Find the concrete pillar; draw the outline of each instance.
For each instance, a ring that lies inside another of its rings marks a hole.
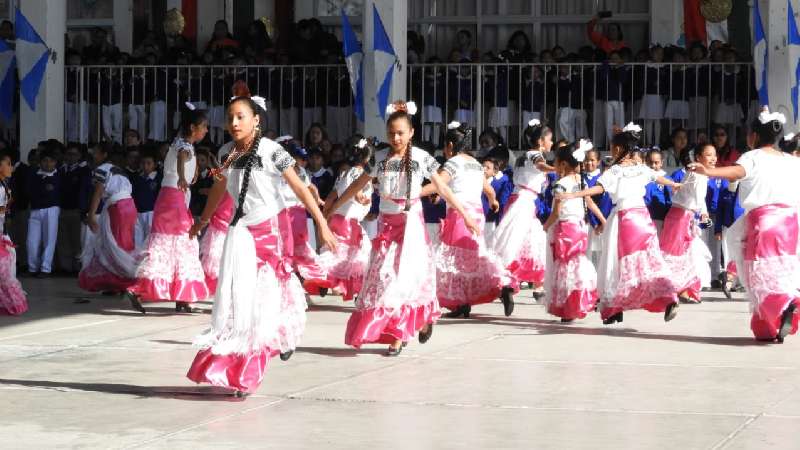
[[[219,19],[225,17],[225,3],[218,0],[197,0],[197,49],[198,53],[203,52],[206,46],[212,37],[215,23]]]
[[[772,111],[779,111],[787,117],[788,123],[786,127],[788,131],[798,131],[798,124],[794,119],[793,108],[791,98],[791,90],[793,86],[793,75],[797,66],[800,53],[797,49],[791,49],[788,45],[788,5],[787,1],[753,0],[760,1],[759,5],[767,36],[769,56],[767,73],[770,109]],[[796,15],[800,10],[800,0],[792,0],[792,6]],[[797,16],[791,19],[797,21]]]
[[[258,0],[254,2],[254,19],[259,19],[265,16],[271,19],[274,24],[275,14],[275,0]]]
[[[662,45],[666,45],[677,44],[679,39],[683,33],[683,0],[664,1],[658,0],[650,0],[650,14],[651,20],[650,29],[651,35],[649,40],[653,43],[658,43]]]
[[[408,17],[407,2],[391,0],[364,0],[362,45],[365,53],[364,62],[365,121],[362,132],[367,136],[376,136],[383,141],[386,136],[385,123],[378,110],[377,97],[377,90],[383,80],[385,73],[377,73],[376,69],[373,39],[373,5],[376,6],[390,40],[399,59],[399,68],[395,65],[392,87],[389,101],[406,100],[407,29]],[[417,105],[421,109],[423,105]]]
[[[35,111],[31,110],[24,99],[20,98],[20,152],[25,160],[30,149],[35,148],[38,141],[52,138],[64,141],[64,38],[66,30],[66,2],[43,0],[26,0],[20,3],[21,10],[48,46],[57,52],[56,61],[48,63],[45,75],[37,97]],[[17,46],[17,58],[37,58],[41,55],[27,55],[20,52],[20,46]]]
[[[113,15],[114,25],[113,29],[114,37],[114,41],[116,45],[122,52],[131,53],[133,50],[133,0],[114,0],[113,5]]]

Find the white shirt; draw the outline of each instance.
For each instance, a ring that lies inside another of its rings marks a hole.
[[[404,170],[402,158],[397,156],[390,157],[388,151],[376,153],[376,163],[371,169],[370,175],[378,181],[378,191],[381,197],[380,212],[390,214],[396,214],[404,211],[404,205],[395,202],[390,199],[405,201],[406,195],[407,178]],[[419,199],[424,179],[428,179],[439,168],[439,164],[428,152],[412,146],[411,153],[411,185],[410,199],[413,201]]]
[[[287,181],[281,176],[280,191],[283,198],[285,208],[299,206],[303,206],[302,202],[298,198]],[[308,173],[305,168],[295,166],[295,169],[302,183],[307,187],[311,185],[311,180]]]
[[[540,151],[532,150],[528,150],[523,158],[517,159],[513,175],[514,193],[518,193],[522,190],[527,190],[532,191],[537,194],[541,192],[542,187],[546,180],[546,174],[536,167],[537,163],[544,161],[544,157]]]
[[[681,189],[677,192],[673,192],[671,200],[673,205],[677,205],[686,210],[707,214],[707,206],[705,202],[709,180],[707,176],[698,174],[690,171],[689,174],[683,179]]]
[[[629,166],[615,165],[610,168],[599,177],[598,182],[610,196],[612,201],[619,210],[645,206],[644,197],[646,193],[646,187],[650,182],[654,182],[658,177],[656,172],[643,164],[638,164]]]
[[[190,155],[184,164],[184,175],[185,179],[189,184],[193,181],[196,169],[196,159],[194,156],[194,146],[186,141],[182,137],[177,137],[171,145],[165,157],[163,169],[164,171],[161,187],[172,187],[177,188],[179,179],[178,168],[178,153],[183,150],[188,151]]]
[[[481,196],[483,189],[485,178],[482,165],[473,158],[459,154],[449,159],[443,166],[443,170],[447,172],[450,176],[449,186],[455,196],[462,205],[468,205],[477,206],[482,208]]]
[[[93,175],[94,181],[103,185],[104,189],[102,200],[109,206],[120,200],[131,197],[132,187],[128,178],[123,174],[122,170],[107,162],[99,166],[94,170]]]
[[[584,198],[574,198],[561,201],[560,206],[558,219],[561,221],[580,221],[584,220],[585,214]],[[553,194],[566,193],[573,193],[581,191],[581,182],[571,175],[558,180],[553,188]]]
[[[262,138],[256,151],[258,161],[251,170],[249,185],[244,204],[243,213],[264,221],[275,216],[285,207],[283,196],[279,190],[283,179],[282,174],[285,170],[295,165],[295,159],[282,147],[273,141],[266,138]],[[233,162],[224,174],[227,178],[227,191],[232,196],[237,207],[247,158],[241,157]],[[232,143],[228,144],[230,150]],[[221,154],[225,152],[221,148]]]
[[[759,149],[755,149],[743,154],[736,163],[744,169],[746,174],[739,182],[739,200],[742,207],[748,212],[761,206],[772,204],[782,204],[794,207],[800,205],[800,191],[793,185],[800,171],[800,159],[784,153],[775,153]]]
[[[370,205],[364,205],[356,201],[354,196],[337,209],[336,213],[340,214],[348,219],[354,218],[360,221],[369,213]],[[334,188],[338,197],[342,195],[350,185],[364,173],[364,169],[356,166],[351,168],[346,172],[340,174],[336,181]],[[367,183],[367,185],[360,191],[362,195],[369,199],[372,195],[373,189],[372,183]]]

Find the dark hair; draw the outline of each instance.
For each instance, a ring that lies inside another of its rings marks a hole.
[[[696,158],[696,154],[695,154],[698,149],[697,147],[686,147],[678,156],[679,162],[682,166],[686,167],[690,165]]]
[[[532,46],[530,40],[525,32],[521,30],[516,30],[510,37],[507,42],[506,49],[511,50],[514,42],[518,36],[522,36],[525,41],[525,46],[521,53],[528,54],[532,52]]]
[[[681,127],[677,127],[671,132],[670,137],[670,139],[674,139],[677,135],[678,133],[682,132],[686,134],[688,138],[688,131],[685,128]]]
[[[314,122],[308,128],[305,135],[304,144],[310,149],[311,145],[310,138],[311,134],[311,130],[316,127],[322,131],[322,140],[329,140],[328,134],[326,128],[322,124],[318,122]]]
[[[612,139],[612,145],[617,146],[622,148],[622,151],[613,162],[612,165],[616,165],[633,152],[636,151],[636,145],[640,139],[640,134],[637,132],[629,131],[627,132],[620,132],[614,135]]]
[[[178,133],[182,137],[187,137],[192,133],[191,126],[199,126],[203,123],[208,121],[207,111],[203,109],[190,109],[188,106],[184,105],[181,114],[181,120]]]
[[[587,159],[590,154],[594,154],[596,159],[599,161],[600,161],[601,157],[600,151],[594,148],[586,152],[587,157]]]
[[[9,152],[3,151],[1,152],[0,153],[0,162],[6,159],[10,159],[9,160],[12,165],[14,163],[12,155]]]
[[[358,145],[358,141],[350,148],[348,156],[344,162],[351,166],[355,166],[360,165],[364,166],[368,164],[374,153],[374,149],[373,144],[370,139],[367,139],[367,143],[362,149]]]
[[[230,226],[234,226],[238,223],[239,219],[245,215],[244,210],[244,205],[249,187],[249,184],[253,167],[260,159],[256,151],[261,140],[261,132],[259,128],[256,128],[255,134],[250,150],[238,159],[244,159],[244,171],[240,191],[236,208]],[[259,108],[256,105],[254,112]],[[255,104],[251,99],[247,99],[254,104]]]
[[[402,161],[402,165],[406,180],[405,211],[409,211],[411,206],[412,174],[412,163],[411,159],[412,147],[410,140]],[[387,119],[387,127],[392,123],[398,120],[406,120],[408,123],[410,128],[413,129],[413,121],[412,117],[408,112],[405,102],[395,102],[395,111]]]
[[[499,160],[495,157],[491,156],[486,156],[488,157],[483,158],[481,162],[484,163],[488,162],[491,163],[496,171],[499,171],[500,164]]]
[[[228,106],[230,108],[234,104],[238,102],[243,102],[248,105],[251,110],[255,116],[259,116],[259,117],[263,122],[264,117],[262,113],[263,109],[248,96],[235,96],[230,102]]]
[[[453,149],[456,154],[461,153],[472,153],[472,145],[473,129],[465,124],[459,124],[458,128],[448,129],[445,136],[445,143],[453,144]]]
[[[779,146],[782,151],[786,153],[792,154],[800,149],[800,135],[796,135],[789,139],[785,139],[785,137],[782,137],[779,142]]]
[[[485,137],[492,139],[495,143],[495,147],[505,145],[502,136],[490,129],[485,129],[479,136],[479,141]]]
[[[524,133],[525,141],[529,150],[538,146],[538,142],[542,137],[551,132],[550,128],[549,128],[542,123],[531,126],[530,125],[525,128]]]
[[[605,34],[609,34],[608,33],[612,27],[617,29],[617,30],[619,37],[619,41],[623,41],[624,39],[624,35],[622,29],[620,25],[615,23],[609,23],[607,26],[607,33]]]
[[[663,153],[660,149],[656,148],[651,148],[646,154],[646,161],[650,161],[651,157],[655,155],[658,155],[663,157]]]
[[[570,168],[575,168],[580,166],[580,162],[574,157],[573,152],[578,148],[579,142],[576,142],[571,144],[558,148],[556,152],[556,160],[566,163]]]
[[[759,119],[755,119],[752,124],[752,132],[756,134],[757,137],[755,147],[758,148],[768,145],[773,146],[777,143],[779,138],[783,133],[783,126],[779,121],[775,120],[762,124]]]

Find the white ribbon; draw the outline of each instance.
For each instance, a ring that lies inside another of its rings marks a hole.
[[[534,118],[528,122],[528,126],[530,127],[534,127],[540,125],[541,123],[542,122],[538,119],[536,119]]]
[[[758,119],[761,124],[766,124],[775,121],[777,121],[782,124],[782,125],[786,123],[786,119],[785,115],[779,112],[770,113],[769,109],[765,107],[759,114]]]
[[[194,111],[196,110],[196,106],[192,103],[188,101],[184,103],[188,110]]]
[[[362,149],[362,150],[367,146],[368,142],[366,138],[362,138],[359,142],[358,141],[357,148]]]
[[[289,135],[285,135],[277,138],[275,140],[276,143],[280,143],[287,142],[293,140],[293,136]]]
[[[642,132],[642,128],[638,125],[633,122],[629,122],[623,129],[622,131],[625,132],[641,133]]]
[[[407,114],[412,116],[417,113],[417,107],[414,101],[410,101],[405,103],[406,109]],[[394,114],[397,110],[394,103],[390,103],[386,109],[386,116]]]
[[[253,101],[260,107],[265,111],[267,111],[266,101],[264,97],[258,96],[255,96],[251,97],[252,102]]]
[[[796,135],[795,133],[790,133],[784,136],[784,141],[790,141],[794,139]]]
[[[452,122],[448,124],[447,129],[450,130],[454,130],[459,128],[460,126],[461,128],[461,123],[457,121],[452,121]]]
[[[586,157],[586,153],[590,150],[594,148],[592,142],[585,139],[580,139],[578,147],[574,152],[573,150],[572,156],[579,162],[583,162]]]

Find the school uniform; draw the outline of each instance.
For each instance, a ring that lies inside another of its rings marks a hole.
[[[153,141],[159,142],[163,142],[167,140],[167,90],[168,76],[167,69],[163,68],[158,68],[154,70],[154,76],[149,76],[148,97],[150,109],[149,114],[149,131],[148,138]]]
[[[686,91],[688,74],[686,69],[682,68],[668,72],[670,74],[668,99],[664,114],[665,119],[680,120],[682,123],[689,119],[690,112],[690,108],[688,100],[688,96]]]
[[[485,219],[484,233],[487,245],[491,247],[494,231],[501,218],[510,197],[513,191],[513,185],[508,177],[500,171],[490,181],[491,186],[495,193],[495,197],[499,205],[499,210],[495,213],[491,208],[486,195],[482,193],[482,201]]]
[[[199,174],[197,179],[191,188],[191,195],[189,209],[194,217],[198,217],[202,215],[202,212],[206,205],[208,197],[208,193],[201,193],[201,190],[207,190],[211,188],[214,183],[214,179],[209,169],[205,169]]]
[[[302,134],[300,119],[300,109],[303,105],[303,86],[302,71],[295,69],[283,69],[279,81],[281,86],[280,91],[280,97],[279,130],[281,135],[301,136]]]
[[[65,78],[65,96],[66,100],[65,105],[65,130],[67,142],[73,142],[88,143],[89,121],[89,108],[86,102],[89,88],[88,77],[81,78],[80,73],[80,68],[71,67],[67,67]],[[81,81],[83,81],[83,89],[81,89]]]
[[[651,182],[646,186],[644,200],[651,217],[659,233],[663,230],[664,221],[671,206],[671,189],[655,182]],[[666,175],[662,172],[661,176]]]
[[[48,274],[52,272],[52,265],[57,241],[60,206],[61,177],[57,170],[46,172],[40,169],[29,178],[29,186],[31,211],[28,224],[27,249],[28,253],[28,270],[32,273],[43,273]]]
[[[133,130],[136,130],[143,139],[147,136],[146,132],[147,116],[145,107],[146,101],[146,86],[147,82],[146,69],[132,69],[126,73],[123,95],[124,95],[123,103],[128,103],[128,127]]]
[[[709,217],[713,220],[718,216],[721,202],[725,202],[725,197],[724,193],[728,192],[729,181],[718,178],[709,178],[705,201]],[[711,273],[712,279],[716,279],[722,270],[722,254],[721,241],[716,239],[716,227],[713,226],[702,229],[701,236],[712,254],[711,267]]]
[[[558,178],[557,174],[554,172],[549,172],[546,176],[545,184],[542,189],[536,200],[536,211],[537,217],[543,225],[547,220],[552,212],[553,199],[554,199],[553,189]]]
[[[441,132],[442,123],[444,123],[444,112],[446,100],[445,73],[443,68],[434,67],[420,69],[423,79],[423,112],[422,116],[423,126],[423,139],[427,141],[438,142]]]
[[[447,207],[446,202],[441,198],[438,203],[432,203],[429,197],[423,197],[421,201],[425,223],[429,241],[434,248],[436,248],[440,241],[440,231],[441,223],[447,215]]]
[[[301,129],[306,130],[315,122],[323,123],[323,106],[325,102],[327,87],[327,80],[323,77],[321,72],[318,73],[321,69],[310,68],[312,69],[306,69],[303,73],[305,77],[303,81],[304,89],[302,103],[303,107],[302,112],[302,120]]]
[[[368,221],[366,218],[362,221],[362,225],[366,231],[367,237],[371,240],[377,236],[378,226],[377,216],[380,210],[380,196],[376,188],[372,191],[370,208],[367,216],[376,218]]]
[[[100,89],[101,108],[103,132],[106,137],[116,143],[121,144],[123,132],[122,127],[123,114],[122,107],[122,93],[123,85],[120,72],[116,70],[111,69],[104,71],[101,78]]]
[[[13,200],[10,205],[10,213],[11,223],[8,231],[12,241],[17,243],[17,266],[21,267],[27,264],[27,252],[26,245],[21,245],[27,242],[27,237],[28,223],[30,212],[30,194],[28,190],[28,180],[33,175],[31,167],[21,162],[17,162],[14,166],[14,170],[12,175],[8,182],[10,187]]]
[[[146,175],[139,174],[131,179],[133,200],[137,211],[137,222],[134,231],[134,241],[137,248],[144,244],[150,233],[153,217],[153,212],[160,188],[162,176],[159,171],[154,171]]]
[[[651,64],[646,65],[645,76],[645,93],[642,100],[639,114],[640,118],[645,119],[644,128],[644,142],[648,145],[654,145],[659,141],[661,132],[661,121],[664,117],[665,107],[665,102],[664,97],[668,91],[669,71],[668,67],[662,64]]]
[[[311,174],[311,182],[317,189],[321,199],[326,199],[335,185],[335,179],[330,169],[323,167]]]
[[[587,250],[587,256],[596,266],[599,262],[600,256],[602,249],[600,236],[593,232],[589,232],[589,242]],[[605,193],[593,196],[592,199],[602,214],[606,220],[611,214],[614,205],[609,194]],[[597,171],[582,174],[585,188],[591,188],[597,185],[599,179],[602,173],[599,169]],[[596,229],[601,223],[600,219],[591,212],[587,210],[587,216],[588,222],[592,230]]]
[[[523,87],[519,100],[522,113],[521,122],[525,127],[533,119],[541,120],[544,108],[545,92],[545,85],[543,81],[540,77],[533,77],[530,72],[537,69],[525,69]]]
[[[91,171],[86,162],[80,162],[75,164],[62,166],[58,171],[61,179],[61,186],[59,202],[60,212],[58,222],[58,234],[55,255],[58,269],[69,273],[77,273],[81,267],[80,257],[82,252],[81,235],[82,218],[80,207],[80,195],[81,189],[87,178],[91,178]]]
[[[509,69],[504,66],[496,66],[493,68],[487,68],[487,75],[484,76],[483,99],[485,104],[489,106],[488,126],[498,131],[505,142],[508,138],[508,129],[512,124],[512,111],[509,107]]]
[[[575,110],[572,106],[571,96],[573,91],[572,86],[572,82],[573,73],[565,74],[559,74],[556,90],[557,122],[557,136],[571,142],[576,141],[576,131],[575,126],[577,114]]]
[[[448,99],[452,104],[453,115],[452,119],[461,123],[474,126],[476,124],[475,119],[474,104],[476,96],[475,91],[476,87],[471,69],[465,70],[462,74],[462,66],[457,66],[449,69],[448,95]]]
[[[687,128],[691,130],[705,129],[708,125],[708,116],[709,76],[709,66],[692,66],[686,69],[686,92],[689,104],[689,118],[687,122]]]
[[[630,68],[623,66],[612,66],[605,62],[598,72],[596,91],[598,99],[602,102],[601,107],[595,108],[596,114],[602,115],[603,120],[595,118],[594,123],[604,126],[603,133],[598,133],[599,130],[595,130],[595,136],[602,136],[605,138],[596,141],[597,145],[604,146],[608,145],[613,137],[613,129],[615,126],[622,127],[625,123],[624,87],[630,76]]]

